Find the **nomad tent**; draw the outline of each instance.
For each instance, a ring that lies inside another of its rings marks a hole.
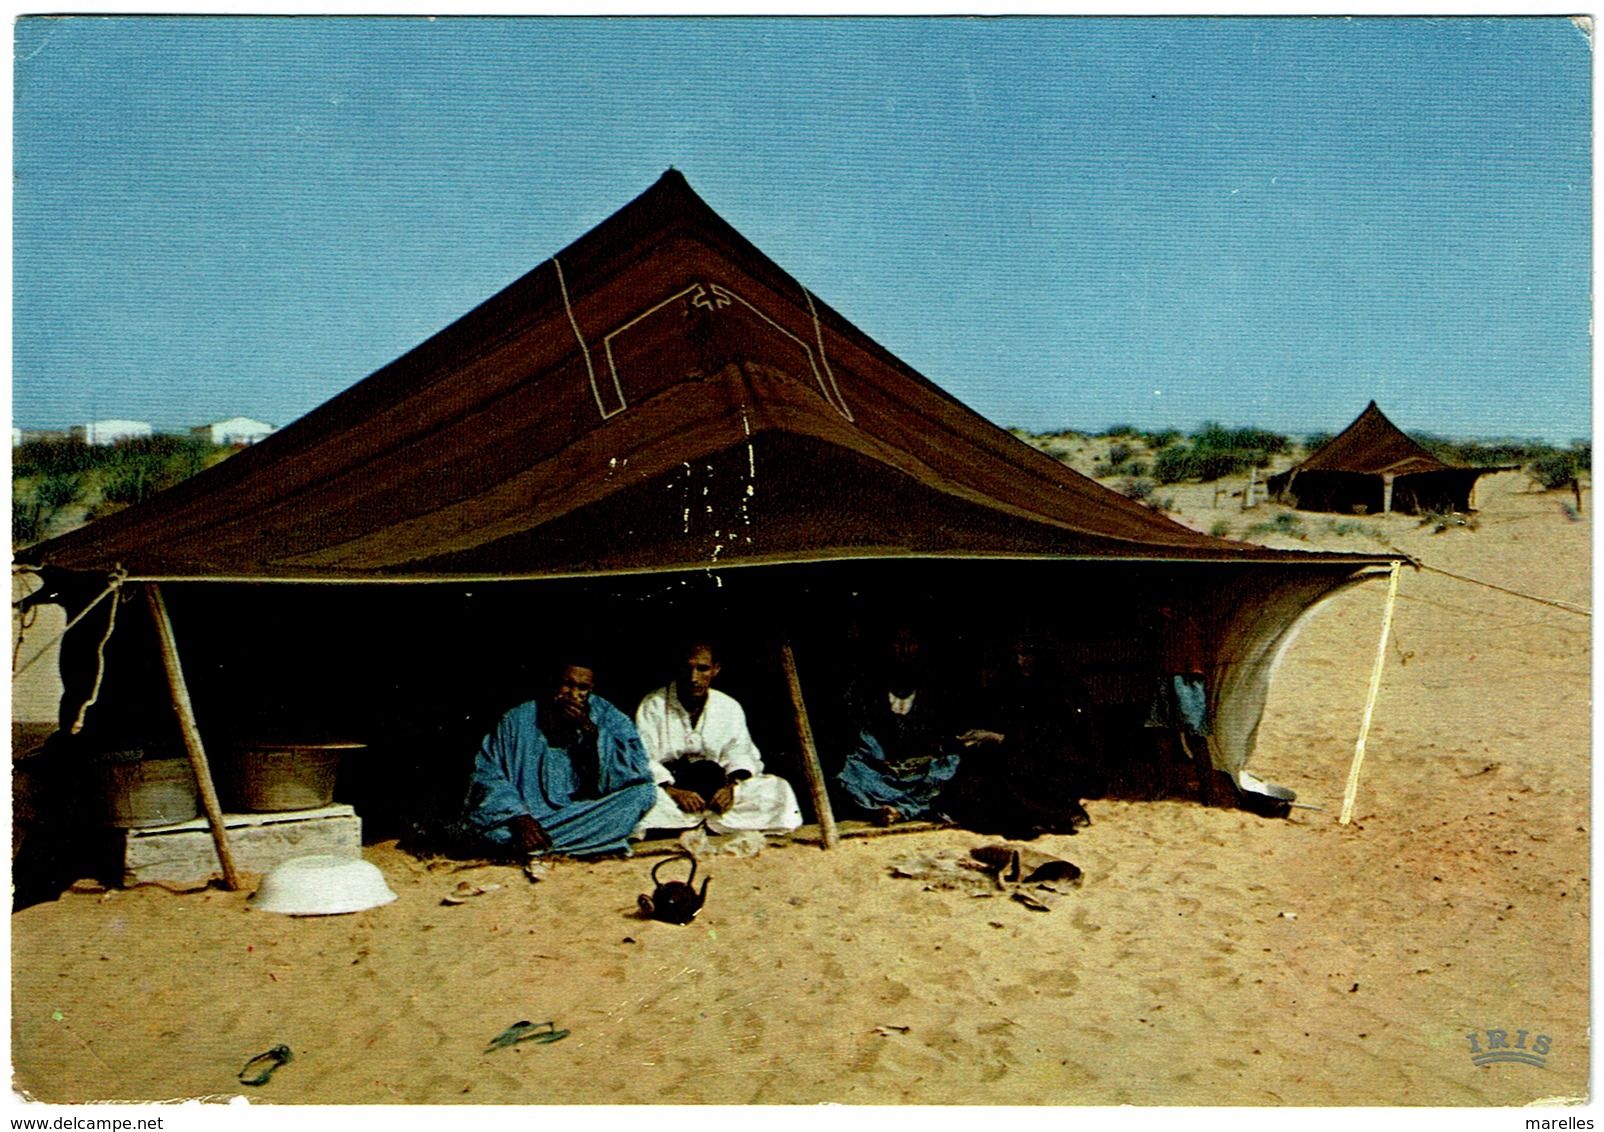
[[[1261,790],[1246,768],[1275,660],[1297,619],[1322,598],[1389,565],[1387,558],[1271,550],[1198,534],[1074,472],[977,416],[885,350],[759,252],[670,171],[637,200],[446,329],[295,423],[155,498],[17,554],[78,621],[63,646],[64,722],[98,689],[80,739],[148,747],[174,735],[173,704],[193,703],[190,752],[264,734],[338,733],[370,744],[352,780],[374,813],[427,795],[444,807],[460,799],[461,771],[489,720],[532,692],[533,671],[557,641],[582,641],[596,661],[600,692],[626,709],[666,677],[663,643],[686,628],[720,632],[728,655],[721,684],[742,699],[765,757],[784,774],[838,766],[845,752],[833,739],[841,695],[870,626],[916,618],[941,658],[983,672],[1003,633],[1047,632],[1090,691],[1114,763],[1139,751],[1160,648],[1153,638],[1154,611],[1184,604],[1205,641],[1215,787]],[[813,780],[814,816],[828,824],[829,798]],[[100,648],[118,603],[128,609]]]
[[[1355,514],[1397,512],[1411,514],[1472,510],[1475,485],[1481,475],[1508,469],[1493,467],[1469,468],[1446,464],[1395,426],[1372,401],[1351,425],[1303,462],[1266,481],[1271,496],[1301,510]]]

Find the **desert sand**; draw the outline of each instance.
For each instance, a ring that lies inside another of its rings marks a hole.
[[[248,1096],[252,1104],[496,1104],[1513,1105],[1589,1093],[1590,617],[1439,575],[1405,569],[1353,824],[1336,821],[1377,644],[1385,587],[1376,581],[1343,593],[1307,621],[1276,677],[1251,770],[1298,790],[1301,807],[1283,821],[1186,802],[1090,801],[1091,827],[1035,844],[1082,867],[1085,882],[1045,913],[1010,900],[938,890],[889,873],[892,858],[994,840],[953,829],[845,841],[833,852],[803,842],[712,860],[708,906],[689,927],[650,922],[635,915],[652,861],[561,862],[537,885],[505,865],[448,872],[381,842],[365,849],[400,899],[358,915],[295,919],[247,909],[247,892],[77,891],[11,916],[13,1073],[18,1095],[48,1103]],[[1590,608],[1591,516],[1568,513],[1569,494],[1539,492],[1518,472],[1483,479],[1477,529],[1433,530],[1404,515],[1363,520],[1376,534],[1336,533],[1322,516],[1307,516],[1309,540],[1266,538],[1273,545],[1404,551],[1435,567],[1561,603]],[[1227,519],[1236,531],[1277,513],[1196,486],[1170,489],[1180,519],[1205,530]],[[1546,1064],[1473,1064],[1470,1036],[1492,1030],[1548,1036]],[[554,1021],[567,1039],[485,1052],[489,1039],[517,1020]],[[246,1058],[283,1042],[295,1057],[259,1089],[236,1082]],[[489,890],[457,906],[440,902],[464,879]]]

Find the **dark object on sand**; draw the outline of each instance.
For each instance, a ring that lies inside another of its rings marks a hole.
[[[998,844],[978,847],[971,850],[971,857],[987,866],[988,871],[993,872],[1001,883],[1039,884],[1057,881],[1080,882],[1082,871],[1071,862],[1032,850],[1028,847],[1010,844]]]
[[[524,1020],[515,1023],[491,1040],[485,1051],[486,1054],[526,1041],[532,1041],[542,1044],[548,1044],[568,1037],[570,1030],[556,1030],[554,1022],[535,1023]]]
[[[250,1086],[260,1086],[266,1084],[276,1069],[292,1060],[292,1053],[288,1046],[279,1044],[249,1060],[241,1070],[238,1078],[241,1083]]]
[[[671,857],[659,862],[652,870],[652,879],[656,888],[651,896],[641,894],[638,898],[640,909],[649,917],[666,923],[687,924],[699,913],[705,901],[705,895],[710,878],[705,878],[700,893],[693,887],[697,869],[696,858],[686,855],[692,867],[686,881],[658,881],[658,871],[677,858]]]

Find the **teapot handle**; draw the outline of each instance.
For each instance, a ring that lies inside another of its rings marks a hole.
[[[653,884],[656,885],[661,883],[658,878],[658,872],[664,866],[682,857],[690,861],[690,873],[685,883],[689,885],[694,883],[697,871],[697,860],[695,856],[687,853],[677,856],[666,857],[655,865],[651,873]]]

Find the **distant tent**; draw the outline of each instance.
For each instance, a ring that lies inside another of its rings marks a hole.
[[[604,691],[627,708],[663,674],[649,640],[670,621],[717,617],[751,663],[727,666],[727,682],[743,679],[755,730],[787,714],[783,694],[763,712],[775,669],[765,639],[794,641],[812,710],[825,717],[839,699],[843,643],[868,620],[921,609],[968,651],[1008,625],[1050,627],[1086,674],[1109,725],[1139,738],[1156,659],[1143,617],[1178,600],[1194,607],[1210,653],[1211,761],[1245,791],[1263,786],[1245,772],[1273,667],[1295,621],[1315,603],[1388,563],[1378,556],[1273,550],[1199,534],[1078,474],[979,417],[878,345],[742,238],[671,170],[640,198],[446,329],[298,421],[158,496],[16,555],[44,573],[57,600],[76,613],[114,576],[167,591],[202,731],[225,735],[264,718],[278,733],[315,724],[393,747],[384,775],[470,748],[475,729],[528,690],[528,663],[556,640],[584,636],[605,659]],[[105,654],[106,683],[96,710],[107,726],[152,700],[166,706],[156,655],[149,623],[125,616]],[[97,614],[69,633],[67,717],[78,708],[106,622]],[[782,762],[795,737],[772,723],[768,745]],[[254,629],[248,642],[229,629],[247,614]]]
[[[1410,514],[1472,510],[1475,486],[1479,477],[1502,468],[1454,466],[1441,461],[1391,422],[1373,400],[1351,425],[1294,468],[1269,478],[1267,485],[1271,496],[1302,510],[1351,514],[1369,514],[1393,511]]]

